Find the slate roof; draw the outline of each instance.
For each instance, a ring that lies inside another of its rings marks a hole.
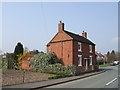
[[[82,36],[69,32],[65,30],[64,31],[65,33],[69,35],[69,36],[73,38],[73,40],[78,41],[92,45],[96,45],[94,43],[87,39]]]

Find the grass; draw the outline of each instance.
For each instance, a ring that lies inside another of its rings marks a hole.
[[[61,73],[55,72],[49,72],[49,74],[55,74],[57,76],[50,77],[47,79],[57,79],[62,78],[74,76],[71,74],[62,73],[60,72]]]
[[[103,65],[99,65],[99,67],[106,67],[110,65],[107,64],[101,64]]]

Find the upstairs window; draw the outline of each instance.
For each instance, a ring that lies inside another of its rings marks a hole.
[[[78,51],[82,51],[82,44],[80,43],[78,43]]]
[[[78,55],[78,66],[82,66],[82,55]]]
[[[91,54],[92,52],[92,45],[89,45],[89,48]]]

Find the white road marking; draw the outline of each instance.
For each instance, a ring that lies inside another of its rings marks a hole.
[[[115,81],[116,80],[118,79],[116,78],[106,84],[107,85],[108,85]]]

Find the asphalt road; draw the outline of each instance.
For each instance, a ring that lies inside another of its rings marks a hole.
[[[105,72],[104,73],[89,77],[73,81],[65,83],[52,86],[46,88],[118,88],[118,75],[120,79],[120,76],[118,74],[118,66],[108,66],[110,67],[100,68],[105,70]]]

